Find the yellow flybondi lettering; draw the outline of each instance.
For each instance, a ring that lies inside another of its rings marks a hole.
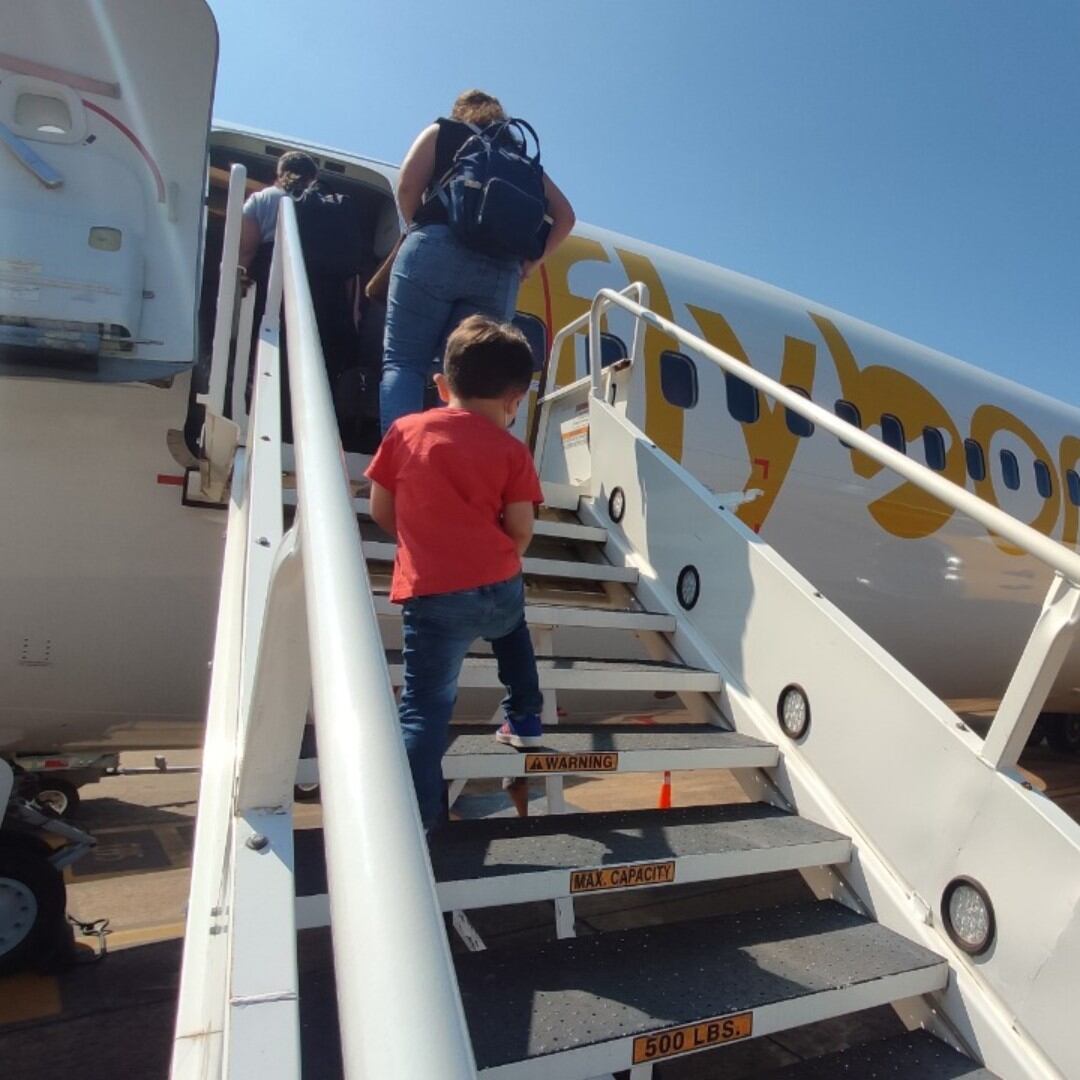
[[[1061,442],[1059,450],[1059,457],[1061,473],[1060,479],[1061,483],[1067,483],[1067,474],[1070,469],[1075,470],[1080,462],[1080,439],[1072,435],[1065,435]],[[1080,526],[1078,519],[1078,509],[1071,498],[1063,500],[1065,509],[1062,542],[1067,545],[1076,545]]]
[[[580,262],[591,261],[610,263],[610,259],[599,241],[571,235],[545,263],[548,276],[552,323],[551,331],[553,335],[569,323],[589,310],[592,298],[579,296],[570,291],[569,276],[572,267]],[[567,385],[576,379],[574,335],[564,343],[554,374],[554,386]],[[530,288],[529,299],[533,297],[532,289],[541,288],[539,271],[525,281],[525,286]]]
[[[988,457],[993,436],[997,431],[1006,431],[1020,438],[1031,450],[1034,456],[1050,465],[1050,455],[1045,445],[1027,425],[1007,411],[997,406],[985,404],[976,409],[971,420],[971,438],[980,443]],[[1044,500],[1043,508],[1029,524],[1036,530],[1048,535],[1056,524],[1059,515],[1061,496],[1059,484],[1053,483],[1050,497]],[[985,478],[975,484],[976,493],[991,505],[1000,506],[993,485],[991,463],[987,461]],[[994,543],[1006,554],[1023,555],[1024,551],[991,532]]]
[[[673,339],[650,326],[646,330],[644,342],[645,384],[645,432],[657,446],[677,461],[681,461],[683,449],[684,423],[684,410],[669,403],[662,395],[660,377],[660,354],[666,350],[678,350],[678,343]],[[631,282],[641,281],[648,287],[650,308],[663,318],[674,321],[671,305],[665,288],[651,260],[638,253],[615,249]]]
[[[737,516],[749,527],[759,531],[770,512],[790,470],[800,439],[787,428],[784,407],[763,395],[759,395],[761,413],[757,422],[741,424],[749,461],[749,474],[742,490],[761,489],[763,496],[738,507]],[[812,393],[817,353],[814,345],[801,339],[789,336],[785,338],[780,380],[783,384],[797,386]],[[688,309],[708,342],[751,367],[750,359],[728,321],[718,313],[688,304]]]
[[[948,434],[944,475],[962,486],[966,475],[961,438],[955,424],[941,402],[917,381],[897,369],[876,365],[859,368],[852,351],[836,326],[827,317],[810,313],[827,345],[837,372],[843,397],[857,406],[865,426],[872,426],[884,414],[892,414],[900,420],[909,439],[921,438],[924,426],[938,427]],[[943,526],[953,514],[952,509],[909,482],[905,482],[869,505],[868,510],[881,527],[895,536],[912,539],[929,536]],[[863,453],[851,451],[852,466],[857,475],[870,478],[883,468]]]

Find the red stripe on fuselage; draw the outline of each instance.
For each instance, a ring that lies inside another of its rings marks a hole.
[[[160,170],[155,160],[144,145],[130,128],[125,125],[121,120],[106,110],[83,98],[82,102],[85,107],[101,116],[111,123],[127,138],[131,141],[144,159],[151,170],[155,180],[157,190],[158,202],[163,204],[166,200],[165,184]]]

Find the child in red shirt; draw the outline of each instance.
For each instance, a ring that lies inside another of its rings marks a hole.
[[[519,748],[540,743],[542,699],[531,640],[525,622],[521,557],[532,538],[534,509],[543,496],[529,450],[506,431],[533,379],[532,353],[524,336],[514,327],[477,315],[464,320],[448,339],[443,374],[434,376],[445,407],[399,418],[390,428],[366,474],[372,480],[371,513],[377,523],[398,540],[390,598],[403,604],[404,681],[398,712],[423,822],[430,832],[444,814],[442,764],[462,660],[477,637],[490,641],[508,694],[503,703],[505,721],[495,734],[498,740]]]

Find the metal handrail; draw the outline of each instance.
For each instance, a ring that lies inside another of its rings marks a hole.
[[[591,355],[600,355],[600,316],[610,306],[622,307],[637,319],[671,337],[724,370],[773,398],[792,411],[811,421],[955,510],[960,511],[1038,559],[1080,588],[1080,556],[1048,537],[944,477],[921,465],[792,390],[626,296],[606,287],[594,296],[588,317]],[[591,365],[592,396],[602,397],[599,365]]]
[[[475,1064],[415,800],[345,467],[291,199],[279,202],[279,242],[283,268],[299,522],[322,795],[322,808],[343,1058],[346,1076],[475,1077]],[[423,1038],[402,1035],[402,1017],[422,1017]]]

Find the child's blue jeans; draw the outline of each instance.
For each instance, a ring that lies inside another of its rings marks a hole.
[[[428,831],[439,824],[444,810],[442,760],[447,745],[449,725],[457,694],[457,681],[463,659],[477,637],[490,641],[498,664],[498,676],[509,692],[503,703],[504,711],[513,717],[541,713],[543,703],[532,644],[524,618],[524,584],[520,575],[508,580],[458,592],[423,596],[407,600],[403,606],[403,639],[404,681],[399,707],[399,715],[422,820]]]

